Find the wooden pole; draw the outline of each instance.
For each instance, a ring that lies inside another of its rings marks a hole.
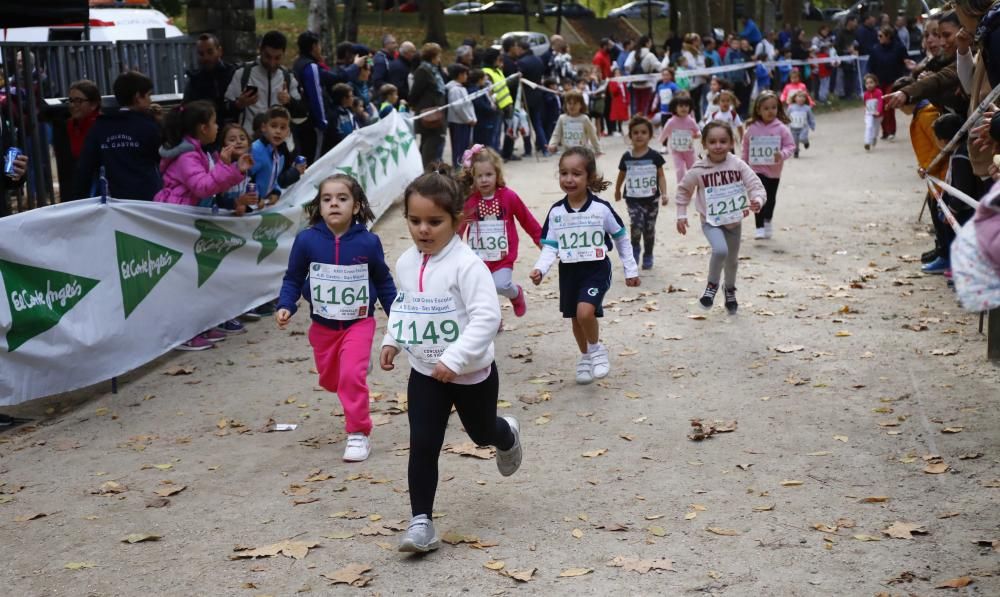
[[[1000,308],[993,308],[988,314],[987,337],[987,359],[993,361],[1000,361]]]

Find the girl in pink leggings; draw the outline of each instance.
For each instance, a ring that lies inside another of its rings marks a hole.
[[[381,241],[365,227],[374,217],[362,188],[354,178],[338,173],[321,181],[316,198],[309,204],[310,226],[297,236],[292,248],[275,315],[278,327],[283,330],[295,312],[300,296],[305,298],[311,309],[312,324],[309,331],[309,341],[313,348],[320,384],[327,391],[336,392],[343,406],[348,437],[343,459],[352,462],[365,461],[369,455],[372,424],[369,413],[369,394],[366,378],[375,328],[374,311],[377,298],[387,314],[396,297],[396,287],[385,260]]]
[[[676,173],[676,179],[678,183],[682,180],[687,170],[691,168],[695,162],[696,157],[694,140],[699,138],[701,134],[697,123],[692,115],[694,104],[690,96],[684,92],[675,96],[670,102],[669,109],[672,116],[663,127],[659,139],[671,152]]]

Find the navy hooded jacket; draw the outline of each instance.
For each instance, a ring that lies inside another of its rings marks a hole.
[[[127,109],[120,110],[99,116],[86,136],[77,166],[72,197],[76,199],[94,196],[101,190],[96,186],[101,166],[105,167],[109,196],[119,199],[151,200],[162,187],[162,178],[159,171],[161,132],[159,124],[148,114]]]

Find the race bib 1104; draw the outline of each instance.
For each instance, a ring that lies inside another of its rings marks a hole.
[[[364,318],[368,316],[369,304],[369,279],[368,264],[348,265],[314,263],[310,265],[309,277],[310,293],[313,314],[328,319],[342,321]]]
[[[553,216],[552,227],[558,242],[558,253],[560,261],[567,263],[602,260],[606,257],[605,236],[603,219],[599,214],[585,213],[570,213]]]
[[[448,346],[458,340],[460,333],[455,298],[450,295],[438,295],[416,292],[399,292],[391,308],[387,330],[400,348],[422,362],[436,364]]]

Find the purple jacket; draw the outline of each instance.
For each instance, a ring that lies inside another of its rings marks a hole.
[[[180,145],[169,149],[161,147],[160,152],[161,160],[160,164],[163,180],[163,187],[154,197],[153,201],[193,206],[198,205],[202,200],[223,192],[242,181],[244,176],[235,162],[227,165],[221,161],[217,153],[213,154],[214,167],[210,165],[208,156],[203,150],[198,140],[186,136]]]
[[[974,218],[976,236],[980,250],[990,262],[996,272],[1000,276],[1000,201],[994,207],[988,204],[988,198],[984,198],[977,209]]]

